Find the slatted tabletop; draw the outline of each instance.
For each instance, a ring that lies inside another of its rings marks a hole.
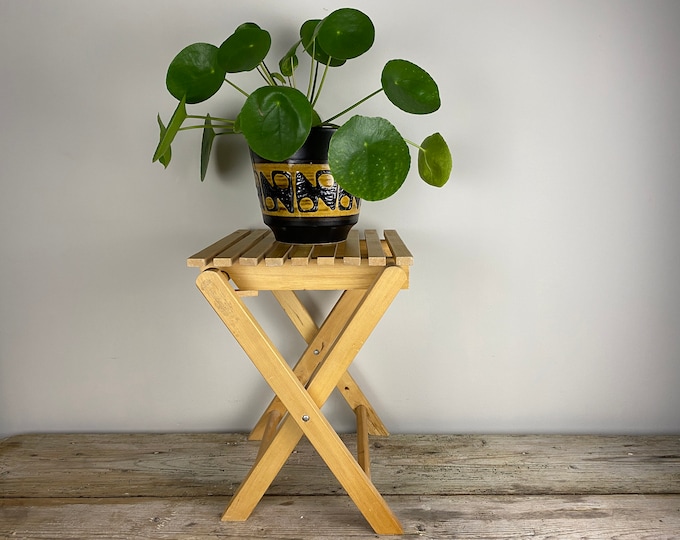
[[[209,267],[226,268],[238,265],[245,266],[256,266],[262,264],[266,267],[280,267],[288,264],[294,266],[307,266],[311,265],[326,266],[340,265],[357,266],[365,265],[383,267],[388,265],[409,266],[413,265],[413,256],[400,237],[396,230],[384,230],[382,240],[376,230],[351,230],[346,241],[335,244],[314,245],[281,243],[275,240],[271,231],[264,229],[249,230],[241,228],[198,252],[187,259],[188,266],[203,268]]]

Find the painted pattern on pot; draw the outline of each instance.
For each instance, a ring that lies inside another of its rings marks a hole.
[[[360,207],[360,200],[342,189],[335,181],[327,164],[311,163],[266,163],[253,163],[253,166],[260,204],[263,214],[278,217],[314,218],[327,217],[331,218],[358,215]]]

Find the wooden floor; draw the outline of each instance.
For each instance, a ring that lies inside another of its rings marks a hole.
[[[280,539],[373,538],[377,537],[308,443],[301,443],[249,520],[241,523],[222,523],[219,517],[257,454],[257,445],[236,434],[51,434],[16,436],[0,441],[0,538],[96,539],[188,538]],[[434,436],[397,435],[371,439],[372,479],[403,524],[406,538],[603,538],[651,539],[680,538],[680,436],[642,437],[544,436]],[[354,452],[355,437],[342,436]]]

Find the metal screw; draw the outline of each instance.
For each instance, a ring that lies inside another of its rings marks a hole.
[[[319,355],[320,351],[317,349],[316,348],[313,352],[314,355]]]
[[[302,417],[302,421],[304,422],[308,422],[310,419],[311,418],[307,415],[303,415]]]

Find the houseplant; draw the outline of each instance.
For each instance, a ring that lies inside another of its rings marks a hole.
[[[399,109],[416,115],[433,113],[441,107],[437,84],[427,72],[407,60],[388,60],[381,72],[379,89],[330,117],[322,119],[315,109],[330,69],[335,69],[368,51],[374,43],[375,30],[371,19],[359,10],[342,7],[322,19],[309,19],[301,25],[299,39],[278,62],[278,71],[272,71],[264,61],[271,47],[271,35],[253,22],[242,23],[219,47],[205,43],[195,43],[184,48],[170,63],[166,79],[167,90],[179,101],[177,107],[166,126],[158,115],[160,137],[153,159],[167,167],[171,159],[171,145],[179,131],[201,129],[201,181],[205,178],[214,138],[226,134],[242,134],[250,147],[265,223],[272,226],[272,215],[294,209],[291,224],[309,226],[313,210],[328,209],[326,204],[317,204],[319,196],[337,206],[342,198],[351,207],[347,225],[337,226],[329,241],[340,241],[358,217],[359,200],[381,200],[393,195],[402,185],[410,169],[411,160],[408,143],[418,148],[418,170],[421,178],[431,185],[440,187],[448,181],[452,163],[450,151],[442,136],[437,132],[418,144],[403,138],[392,124],[384,118],[355,115],[340,126],[338,119],[381,92]],[[228,89],[242,93],[246,100],[235,119],[203,115],[188,115],[187,105],[200,103],[213,97],[227,82]],[[265,84],[249,93],[235,84],[230,75],[254,70],[258,72]],[[296,182],[314,188],[314,204],[303,205],[295,189]],[[317,136],[324,140],[319,156],[310,156],[306,145],[318,148]],[[314,172],[301,172],[299,164],[319,161]],[[291,241],[288,233],[299,229],[294,227],[285,232],[273,228],[279,239]],[[308,233],[301,241],[323,241],[323,235]],[[308,60],[308,68],[303,69],[299,54]],[[301,71],[306,79],[304,85],[298,86]],[[257,163],[268,165],[264,171]],[[265,193],[270,187],[275,193]]]

